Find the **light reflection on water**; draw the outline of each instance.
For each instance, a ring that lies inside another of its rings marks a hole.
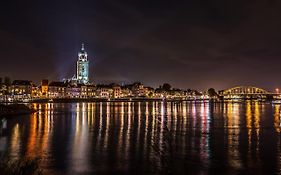
[[[7,129],[2,129],[0,140],[0,154],[2,158],[7,157],[13,159],[21,157],[39,157],[41,161],[40,165],[46,174],[77,174],[81,173],[130,174],[162,174],[166,172],[175,174],[192,173],[196,174],[233,173],[280,173],[281,166],[280,129],[280,104],[270,104],[248,101],[244,103],[206,103],[184,102],[130,102],[72,103],[59,103],[31,104],[40,112],[27,116],[20,116],[7,120]]]

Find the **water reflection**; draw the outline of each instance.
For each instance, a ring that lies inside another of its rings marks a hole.
[[[226,124],[228,141],[227,140],[228,154],[228,161],[230,165],[231,166],[236,169],[240,169],[243,167],[242,166],[239,149],[239,145],[240,129],[239,124],[240,126],[239,105],[241,104],[235,103],[227,103],[225,108],[227,115],[227,119],[226,117],[227,122]]]
[[[262,171],[260,164],[264,164],[264,171],[269,169],[273,172],[280,172],[281,165],[280,146],[280,104],[274,105],[250,101],[243,103],[220,103],[176,102],[157,101],[153,102],[114,102],[59,104],[55,103],[33,104],[33,107],[40,111],[30,116],[22,116],[6,121],[7,128],[1,123],[0,152],[2,157],[7,156],[12,158],[25,157],[38,157],[42,158],[41,165],[46,170],[47,174],[60,173],[76,174],[83,173],[103,173],[107,174],[114,173],[129,174],[136,172],[143,174],[161,174],[165,172],[170,172],[175,174],[188,173],[202,174],[217,172],[222,173],[249,172]],[[263,156],[269,154],[273,155],[270,157]]]
[[[10,146],[11,156],[14,157],[18,157],[19,155],[20,147],[20,143],[21,145],[19,136],[20,134],[19,129],[19,125],[17,124],[13,127],[12,131],[11,140],[11,148]]]
[[[274,124],[276,132],[280,133],[281,122],[280,121],[281,114],[280,113],[280,104],[276,104],[275,106],[274,104]]]

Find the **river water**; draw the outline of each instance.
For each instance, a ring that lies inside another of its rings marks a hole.
[[[23,158],[40,158],[40,166],[45,174],[188,174],[280,174],[281,167],[280,104],[273,104],[250,101],[241,103],[165,102],[117,102],[83,103],[59,103],[31,104],[40,111],[29,116],[15,116],[1,123],[2,129],[0,133],[0,159],[8,158],[12,159]]]

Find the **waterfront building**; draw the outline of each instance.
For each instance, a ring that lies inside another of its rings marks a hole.
[[[144,87],[144,88],[143,92],[144,96],[152,98],[150,97],[154,97],[154,88],[150,87]]]
[[[80,98],[93,98],[95,96],[95,92],[96,88],[94,85],[92,85],[79,84],[76,86],[80,87]]]
[[[170,90],[169,94],[171,95],[169,96],[176,97],[184,97],[184,91],[180,89],[172,89],[173,90]]]
[[[87,84],[89,81],[89,62],[87,57],[88,57],[87,53],[84,48],[84,44],[82,44],[81,50],[78,54],[77,69],[76,75],[77,81],[77,83],[82,84]]]
[[[49,98],[64,98],[66,95],[67,84],[63,82],[52,82],[49,84],[48,91],[49,89],[48,94]]]
[[[41,95],[41,90],[37,85],[32,82],[31,83],[31,97],[34,98],[39,98]]]
[[[169,94],[167,91],[159,87],[160,88],[155,89],[154,97],[159,98],[163,98],[163,97],[167,98]]]
[[[112,85],[113,93],[113,98],[120,98],[122,94],[121,95],[121,91],[122,93],[120,85],[116,84],[114,84]]]
[[[132,88],[132,92],[135,97],[144,96],[146,95],[146,89],[145,89],[143,84],[139,82],[137,82],[133,84]]]
[[[132,92],[130,88],[126,85],[121,87],[121,91],[122,97],[132,97]]]
[[[150,87],[145,87],[146,94],[146,98],[147,97],[151,98],[154,97],[155,94],[153,93],[155,92],[154,88]]]
[[[68,83],[67,85],[66,92],[66,97],[69,98],[78,98],[82,97],[81,92],[82,92],[81,89],[82,85],[80,84],[72,84]]]
[[[49,83],[47,79],[43,79],[41,82],[41,91],[42,97],[47,97],[48,95],[48,85]]]
[[[80,97],[83,98],[87,98],[88,97],[87,92],[87,85],[82,84],[78,84],[78,85],[80,88]]]
[[[10,79],[6,77],[5,76],[4,83],[3,81],[0,85],[0,101],[8,101],[6,100],[10,97],[11,91],[11,86]],[[10,81],[7,81],[8,80]]]
[[[8,87],[6,85],[2,84],[0,86],[0,96],[6,95],[8,91]]]
[[[81,93],[81,85],[77,85],[68,83],[66,89],[66,97],[69,98],[79,98]]]
[[[102,98],[108,98],[112,97],[113,90],[111,86],[109,85],[97,85],[97,88],[96,93],[97,97]]]
[[[88,85],[86,86],[87,88],[87,96],[88,98],[92,98],[95,97],[96,93],[96,86],[94,85]]]
[[[13,98],[13,99],[18,100],[26,99],[31,98],[32,90],[32,85],[31,81],[25,80],[14,80],[10,88],[10,92]]]

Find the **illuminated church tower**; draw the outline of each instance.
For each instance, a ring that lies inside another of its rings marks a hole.
[[[84,44],[82,44],[82,46],[81,50],[78,54],[77,69],[77,76],[76,74],[77,81],[78,83],[82,83],[85,84],[89,82],[89,62],[87,58],[87,53],[84,48]]]

